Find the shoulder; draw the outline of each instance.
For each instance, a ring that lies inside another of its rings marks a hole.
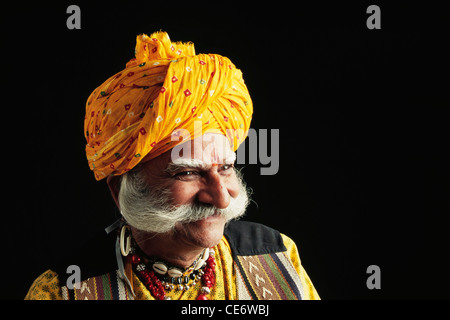
[[[24,300],[60,300],[62,299],[60,291],[59,279],[57,273],[51,270],[47,270],[38,277],[35,280],[31,286]]]
[[[78,248],[73,250],[69,250],[64,254],[58,257],[58,261],[49,264],[49,269],[38,277],[31,286],[27,295],[28,298],[36,298],[49,299],[48,294],[42,295],[46,292],[54,292],[48,289],[56,288],[60,293],[60,287],[65,286],[67,279],[73,274],[68,267],[75,266],[80,270],[80,282],[95,276],[102,275],[117,269],[117,265],[115,249],[116,234],[113,232],[107,235],[102,229],[98,232],[88,237],[88,241]]]
[[[34,280],[33,284],[31,285],[25,298],[27,300],[43,300],[62,299],[61,288],[65,286],[69,277],[74,273],[70,267],[76,266],[80,270],[79,281],[83,281],[90,278],[110,273],[118,269],[117,265],[115,243],[118,235],[114,232],[107,234],[104,230],[100,230],[88,237],[88,240],[78,248],[73,250],[68,250],[64,255],[58,256],[58,261],[49,264],[49,269]]]
[[[284,244],[283,238],[280,232],[262,224],[246,221],[230,221],[225,229],[224,234],[230,245],[233,255],[243,256],[254,255],[258,255],[279,252],[283,252],[287,250]]]

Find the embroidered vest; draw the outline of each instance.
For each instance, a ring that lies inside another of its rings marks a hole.
[[[60,289],[64,300],[133,300],[133,295],[129,287],[120,275],[119,270],[113,272],[107,273],[103,275],[89,278],[77,284],[73,289],[68,289],[66,285]]]
[[[237,294],[239,300],[302,300],[303,287],[299,276],[286,253],[286,248],[279,232],[273,229],[263,225],[255,223],[243,221],[238,221],[234,222],[230,222],[225,230],[225,235],[230,244],[232,251],[236,276]]]
[[[287,255],[286,250],[279,232],[266,226],[260,224],[242,221],[233,221],[228,224],[224,233],[231,247],[234,263],[234,270],[236,274],[237,296],[239,300],[302,300],[303,287],[300,278]],[[118,270],[89,278],[78,283],[74,289],[68,289],[65,285],[61,288],[63,300],[133,300],[133,293],[119,264]],[[116,254],[120,254],[116,249]]]

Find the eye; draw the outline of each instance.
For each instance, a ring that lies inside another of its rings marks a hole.
[[[179,172],[173,175],[173,178],[175,178],[179,180],[186,180],[194,178],[199,175],[199,172],[190,170],[185,171]]]
[[[227,164],[223,165],[220,169],[222,171],[228,171],[234,167],[234,165],[232,164]]]

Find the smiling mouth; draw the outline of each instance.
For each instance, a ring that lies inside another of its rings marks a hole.
[[[219,220],[223,219],[223,215],[220,215],[222,214],[216,212],[212,215],[210,215],[207,217],[194,222],[195,223],[206,223],[215,222]]]
[[[216,212],[214,214],[209,216],[205,218],[205,219],[209,220],[207,219],[212,219],[217,218],[222,216],[220,213]]]

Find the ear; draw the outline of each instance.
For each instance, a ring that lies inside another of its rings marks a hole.
[[[121,177],[119,176],[108,176],[106,181],[109,188],[112,196],[115,202],[118,209],[120,210],[120,204],[119,206],[118,196],[119,194]]]

